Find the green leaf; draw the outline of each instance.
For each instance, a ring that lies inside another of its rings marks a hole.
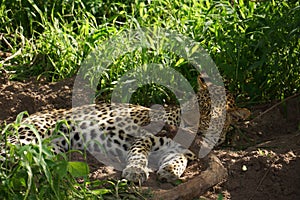
[[[176,67],[180,65],[185,61],[184,58],[181,58],[176,62],[175,67]]]
[[[68,171],[68,164],[69,164],[68,162],[63,160],[64,161],[60,161],[55,167],[55,172],[61,177],[59,178],[65,177]]]
[[[90,191],[95,195],[103,195],[108,194],[113,192],[109,189],[103,188],[102,189],[98,189]]]
[[[89,173],[89,169],[87,164],[83,162],[68,162],[68,164],[67,169],[70,174],[75,177],[87,177]]]
[[[223,200],[224,198],[222,193],[221,192],[218,196],[218,200]]]

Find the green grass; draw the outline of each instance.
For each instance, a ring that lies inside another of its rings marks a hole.
[[[190,1],[178,0],[174,1],[158,0],[149,2],[139,1],[110,1],[106,3],[102,1],[79,0],[71,1],[60,0],[55,2],[49,1],[11,1],[5,0],[1,2],[0,13],[0,31],[6,42],[1,42],[0,51],[14,53],[22,51],[12,59],[1,63],[0,67],[10,73],[10,78],[18,80],[36,76],[43,76],[52,81],[58,80],[73,76],[89,53],[104,42],[125,30],[140,27],[161,27],[178,32],[200,42],[213,58],[231,91],[237,94],[241,101],[255,102],[282,99],[295,93],[299,92],[300,85],[299,48],[299,1],[239,1],[231,4],[227,1]],[[121,76],[129,70],[153,62],[172,66],[186,77],[195,85],[195,75],[194,70],[186,61],[175,68],[175,64],[181,59],[170,52],[156,51],[142,48],[142,51],[135,51],[120,57],[101,78],[99,87],[101,93],[109,94]],[[146,92],[142,91],[138,96],[144,96]],[[150,100],[147,104],[152,104],[156,100]],[[167,98],[171,93],[167,91]]]

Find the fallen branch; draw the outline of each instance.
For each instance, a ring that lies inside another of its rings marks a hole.
[[[210,188],[215,185],[225,180],[228,176],[227,171],[224,167],[220,161],[215,155],[211,154],[210,154],[207,159],[208,164],[208,168],[199,175],[192,179],[184,183],[180,184],[180,185],[169,190],[160,190],[156,192],[154,192],[154,196],[151,198],[156,200],[159,199],[168,200],[191,199],[196,198],[203,194],[204,193]]]

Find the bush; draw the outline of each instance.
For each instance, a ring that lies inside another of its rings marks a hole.
[[[299,1],[268,1],[213,1],[186,1],[182,0],[166,1],[117,1],[66,0],[52,1],[12,1],[4,0],[1,4],[0,17],[1,23],[0,28],[2,35],[1,51],[16,54],[12,59],[1,61],[2,67],[5,71],[16,72],[11,75],[11,79],[22,79],[34,76],[45,76],[50,80],[55,81],[73,76],[89,53],[108,39],[127,29],[138,27],[161,27],[177,31],[198,41],[211,55],[225,79],[230,90],[239,95],[240,100],[251,102],[266,101],[277,99],[282,99],[299,91],[300,86],[299,47]],[[123,56],[111,67],[111,71],[103,76],[99,88],[106,93],[110,93],[120,76],[129,70],[154,61],[174,66],[195,85],[195,71],[186,61],[176,67],[175,65],[181,59],[169,52],[159,52],[154,58],[151,50],[136,51]],[[141,98],[147,91],[138,94]],[[171,96],[168,91],[164,98]],[[147,105],[156,100],[150,100]]]

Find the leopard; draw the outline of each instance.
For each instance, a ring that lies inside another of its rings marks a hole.
[[[42,140],[50,138],[56,129],[58,136],[51,139],[51,147],[55,154],[66,152],[71,149],[82,150],[88,150],[93,155],[103,155],[107,158],[111,158],[117,160],[121,163],[122,173],[122,177],[135,183],[142,183],[147,180],[151,171],[149,164],[150,157],[154,158],[155,165],[158,166],[156,172],[160,181],[171,182],[180,178],[188,166],[188,162],[198,159],[196,154],[184,146],[176,142],[166,135],[155,134],[152,130],[145,128],[154,121],[178,127],[181,123],[181,111],[180,107],[167,107],[163,110],[126,103],[102,103],[85,105],[68,109],[57,109],[41,111],[30,115],[22,120],[22,123],[17,130],[18,135],[7,138],[7,141],[12,144],[25,145],[32,143],[38,143],[38,139],[30,127],[25,125],[32,124],[38,132]],[[249,117],[250,111],[246,108],[240,108],[236,106],[234,97],[228,92],[226,92],[226,103],[222,104],[218,102],[215,110],[211,104],[211,99],[212,95],[218,96],[222,88],[204,81],[200,74],[198,80],[199,87],[196,96],[196,100],[199,107],[200,117],[197,132],[196,134],[206,134],[207,130],[211,130],[222,129],[218,143],[224,142],[229,126],[239,120],[244,120]],[[213,124],[213,129],[209,129],[211,117],[218,117],[219,106],[225,106],[226,113],[224,121],[219,124]],[[65,121],[58,126],[57,126],[59,121]],[[188,126],[190,122],[185,122]]]

